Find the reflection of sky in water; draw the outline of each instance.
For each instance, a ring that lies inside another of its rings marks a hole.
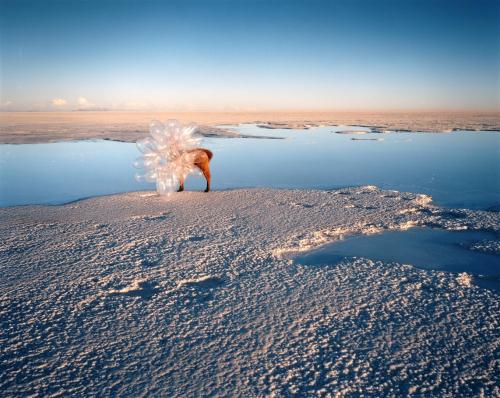
[[[410,264],[422,268],[453,272],[466,272],[478,276],[476,283],[495,290],[500,293],[500,263],[496,255],[470,250],[471,245],[482,240],[489,240],[498,238],[495,234],[483,231],[449,231],[426,228],[414,228],[406,231],[390,231],[379,234],[355,236],[326,245],[318,249],[296,256],[295,261],[302,264],[319,266],[326,264],[336,264],[346,257],[362,257],[377,260]]]
[[[431,194],[438,204],[454,207],[485,208],[500,203],[500,134],[471,132],[444,134],[423,134],[407,133],[355,135],[333,134],[334,128],[329,127],[306,130],[275,130],[259,129],[252,125],[244,125],[237,128],[241,133],[284,136],[286,140],[242,139],[205,139],[204,145],[214,151],[212,164],[213,190],[243,187],[318,188],[326,189],[347,186],[370,184],[383,188]],[[139,154],[134,144],[106,141],[83,141],[28,145],[0,145],[0,206],[39,203],[61,203],[90,196],[153,188],[154,184],[138,184],[133,177],[135,170],[130,165]],[[204,180],[200,177],[189,177],[185,189],[204,189]],[[352,141],[352,138],[382,138],[384,141]]]

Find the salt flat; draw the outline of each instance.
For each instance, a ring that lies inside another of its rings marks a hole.
[[[207,136],[236,137],[240,136],[230,129],[214,127],[222,124],[256,123],[267,128],[304,128],[321,125],[345,125],[368,126],[378,130],[427,131],[439,132],[457,130],[491,130],[500,131],[500,111],[484,112],[410,112],[398,111],[390,112],[305,111],[215,112],[127,112],[121,111],[81,112],[73,112],[0,112],[0,143],[9,143],[14,144],[50,142],[68,140],[97,139],[109,139],[132,142],[142,138],[147,134],[150,121],[154,119],[164,120],[172,118],[177,119],[182,123],[195,122],[199,124],[201,133]]]
[[[4,396],[44,395],[197,396],[407,396],[463,397],[499,395],[498,353],[500,296],[476,286],[469,275],[420,270],[405,264],[377,262],[361,258],[346,260],[337,265],[309,266],[293,263],[293,254],[353,234],[364,234],[422,226],[458,230],[467,228],[500,231],[500,216],[494,212],[435,208],[428,196],[364,187],[333,191],[256,189],[222,191],[209,193],[183,192],[165,200],[148,191],[87,199],[60,206],[28,206],[0,209],[0,347],[0,388]]]

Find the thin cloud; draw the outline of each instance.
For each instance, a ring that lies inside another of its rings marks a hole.
[[[86,98],[82,96],[77,97],[77,101],[78,107],[74,110],[79,111],[108,111],[109,109],[105,107],[101,106],[98,106],[90,101]]]
[[[56,99],[52,99],[51,104],[58,107],[64,106],[68,103],[67,102],[65,99],[59,98],[54,98]]]
[[[79,106],[82,107],[91,107],[95,105],[92,103],[86,98],[82,96],[79,96],[77,100]]]
[[[6,101],[5,101],[1,103],[0,104],[0,110],[7,110],[11,108],[12,102],[13,101],[8,100]]]

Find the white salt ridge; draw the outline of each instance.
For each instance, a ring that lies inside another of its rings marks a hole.
[[[143,280],[137,280],[132,282],[132,284],[121,289],[112,289],[108,292],[111,294],[126,294],[128,293],[140,291],[142,289],[141,284],[141,283],[146,282]]]
[[[178,288],[185,287],[185,286],[198,287],[196,286],[210,288],[216,287],[222,283],[221,279],[215,276],[206,275],[195,278],[180,280],[177,285]]]
[[[244,396],[340,396],[392,397],[411,396],[448,397],[497,396],[499,389],[496,367],[498,355],[500,297],[475,285],[468,275],[422,270],[404,264],[377,262],[362,258],[349,258],[336,265],[318,267],[290,263],[286,256],[275,256],[276,251],[314,247],[350,234],[420,226],[500,230],[499,213],[440,209],[418,195],[364,187],[334,191],[277,190],[235,190],[209,193],[189,192],[174,194],[169,202],[139,192],[90,199],[63,206],[37,206],[0,209],[0,344],[0,390],[3,396]]]
[[[488,253],[500,256],[500,241],[496,240],[485,240],[481,241],[474,244],[469,248],[472,250]]]

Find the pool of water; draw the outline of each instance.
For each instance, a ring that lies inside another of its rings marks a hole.
[[[326,245],[318,249],[296,256],[295,261],[300,264],[311,265],[335,264],[347,257],[361,257],[389,262],[395,262],[412,265],[420,268],[452,272],[456,273],[465,272],[476,276],[475,283],[500,293],[500,258],[496,255],[470,250],[471,245],[482,240],[490,240],[500,238],[495,234],[484,231],[453,231],[425,228],[415,228],[405,231],[390,231],[374,235],[358,235]]]
[[[407,133],[373,134],[358,135],[333,133],[346,127],[324,127],[305,130],[264,130],[254,125],[231,126],[244,134],[280,136],[282,140],[254,139],[227,139],[217,138],[205,139],[203,144],[215,153],[212,163],[213,189],[226,189],[247,187],[308,188],[330,189],[369,184],[389,189],[430,194],[436,203],[444,206],[486,209],[500,205],[500,133],[482,132],[427,133],[423,134]],[[138,183],[133,178],[135,170],[130,166],[139,153],[134,144],[109,141],[81,141],[44,144],[0,145],[0,206],[32,204],[57,204],[91,196],[154,188],[154,184]],[[185,189],[201,190],[205,186],[201,177],[189,177]],[[353,126],[353,130],[364,130]],[[364,139],[382,139],[377,141]]]

